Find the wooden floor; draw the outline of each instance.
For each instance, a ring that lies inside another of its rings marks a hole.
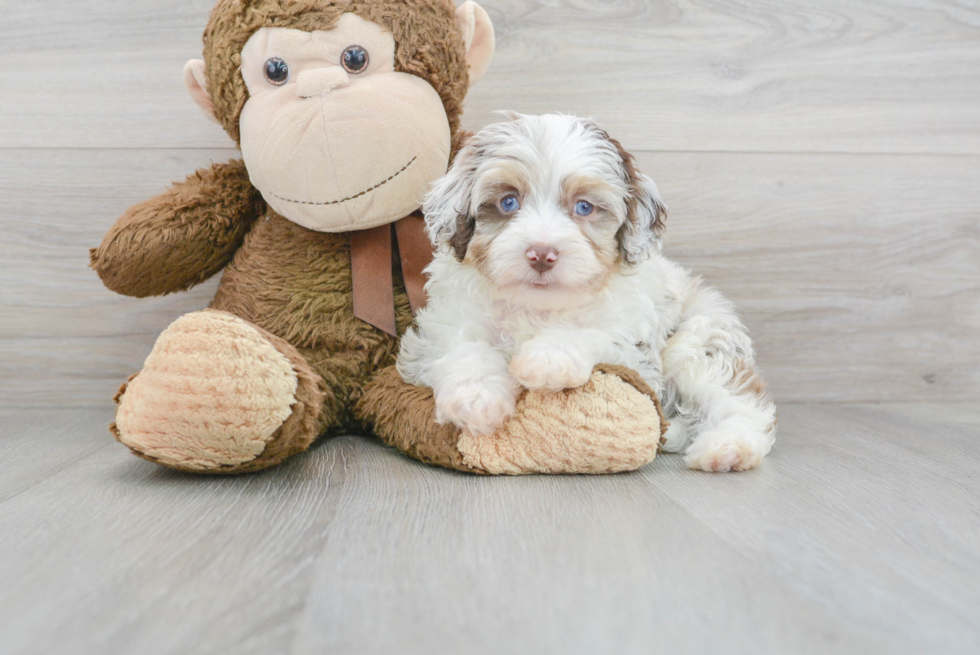
[[[104,432],[109,410],[0,411],[0,654],[311,653],[485,654],[518,653],[774,653],[963,653],[980,653],[980,405],[783,405],[780,438],[771,458],[757,471],[719,476],[687,471],[676,456],[662,456],[639,473],[606,477],[476,478],[419,465],[367,438],[332,439],[270,472],[237,478],[203,478],[174,473],[134,458]]]
[[[959,0],[480,0],[497,27],[497,55],[485,78],[468,94],[463,123],[470,130],[500,120],[495,109],[592,115],[638,157],[671,208],[665,251],[737,302],[780,408],[780,434],[772,457],[749,474],[711,475],[686,471],[677,457],[664,456],[636,474],[607,477],[473,478],[418,465],[366,438],[336,438],[266,474],[213,480],[172,473],[132,457],[106,433],[112,394],[142,363],[160,332],[180,315],[208,305],[216,279],[186,293],[140,300],[113,295],[88,268],[88,254],[121,213],[200,167],[241,156],[227,136],[197,112],[181,84],[184,61],[201,55],[201,35],[214,0],[37,0],[4,3],[0,28],[0,447],[0,655],[409,654],[838,654],[980,654],[980,2]]]

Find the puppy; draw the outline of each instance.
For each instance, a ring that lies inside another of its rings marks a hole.
[[[449,173],[435,183],[424,205],[428,233],[438,252],[427,270],[429,303],[401,343],[397,369],[407,382],[433,388],[438,422],[451,422],[478,435],[491,435],[513,411],[520,389],[557,391],[585,385],[597,363],[625,365],[639,372],[659,395],[670,424],[665,450],[685,453],[689,467],[711,471],[745,470],[758,465],[774,443],[776,409],[755,366],[752,343],[731,302],[659,253],[667,211],[652,180],[636,169],[633,157],[591,121],[564,115],[527,116],[512,114],[510,122],[491,125],[471,138],[459,153]]]

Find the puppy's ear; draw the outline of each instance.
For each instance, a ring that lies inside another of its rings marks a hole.
[[[448,173],[434,183],[427,196],[422,209],[426,223],[426,231],[435,248],[449,247],[459,261],[463,261],[470,241],[474,235],[476,220],[471,208],[476,169],[477,150],[471,138],[470,142],[459,151]]]
[[[615,146],[623,162],[623,173],[627,186],[627,218],[617,235],[621,255],[626,264],[635,265],[647,260],[654,250],[660,247],[660,237],[666,226],[666,221],[669,211],[661,199],[655,183],[650,177],[636,169],[634,157],[624,149],[620,143],[613,138],[608,139]]]

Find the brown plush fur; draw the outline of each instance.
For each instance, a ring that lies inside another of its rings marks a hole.
[[[108,288],[122,294],[137,297],[147,297],[185,290],[211,277],[227,265],[239,247],[252,224],[266,209],[260,193],[251,185],[243,161],[233,161],[197,171],[184,182],[175,184],[165,193],[130,208],[109,231],[101,245],[90,252],[91,264]]]
[[[131,209],[113,226],[100,247],[92,250],[90,263],[111,290],[136,297],[157,295],[186,289],[225,269],[211,309],[229,313],[253,325],[264,339],[289,360],[299,382],[291,406],[292,412],[255,458],[234,466],[193,466],[178,458],[153,460],[168,467],[198,472],[241,473],[268,467],[305,448],[320,434],[368,433],[373,425],[388,443],[423,461],[469,472],[483,472],[466,464],[457,446],[458,430],[434,424],[431,392],[404,384],[393,369],[398,340],[354,317],[351,280],[350,235],[312,232],[270,211],[250,183],[243,162],[233,162],[197,172],[165,193]],[[403,2],[300,0],[221,0],[213,11],[204,39],[208,84],[217,117],[234,140],[239,141],[238,120],[248,94],[238,69],[241,49],[252,34],[264,25],[317,31],[331,28],[343,12],[353,12],[392,30],[396,44],[396,69],[425,78],[442,97],[453,133],[454,154],[465,136],[457,128],[468,81],[463,40],[451,0],[407,0]],[[407,329],[413,318],[397,261],[393,265],[394,295],[398,333]],[[126,442],[114,424],[112,432]],[[117,399],[127,392],[124,384]]]
[[[349,235],[310,231],[269,211],[268,217],[255,225],[224,274],[212,307],[230,312],[247,320],[292,344],[324,381],[324,413],[318,428],[319,433],[367,432],[363,422],[352,412],[367,382],[376,371],[395,362],[398,340],[354,317],[353,312]],[[396,322],[400,334],[411,324],[412,314],[398,267],[394,266]]]
[[[324,400],[327,392],[322,379],[312,368],[305,357],[289,343],[259,328],[260,332],[290,360],[297,375],[299,384],[292,407],[292,413],[269,441],[264,452],[258,458],[236,468],[233,473],[244,473],[263,469],[281,462],[292,455],[306,450],[320,434],[319,426],[324,422]]]
[[[229,135],[239,143],[239,116],[248,98],[248,92],[240,72],[241,50],[254,32],[265,26],[289,28],[310,31],[332,29],[343,13],[352,13],[391,30],[396,43],[395,70],[415,75],[429,82],[439,94],[445,106],[452,134],[456,134],[469,81],[463,41],[455,16],[453,0],[413,0],[401,2],[380,2],[376,0],[343,0],[331,2],[323,0],[221,0],[212,11],[204,39],[204,53],[207,66],[208,89],[215,106],[216,113]]]
[[[629,368],[623,366],[604,364],[600,364],[595,369],[595,371],[618,377],[641,393],[649,397],[653,402],[660,421],[660,446],[664,445],[666,441],[666,433],[670,425],[663,413],[661,403],[656,393],[646,382],[639,373]]]
[[[652,409],[650,398],[615,374],[595,370],[583,387],[556,392],[525,391],[518,397],[514,414],[489,438],[462,431],[456,447],[462,453],[464,464],[480,468],[494,475],[559,474],[604,474],[634,470],[652,461],[657,455],[663,419]]]
[[[478,441],[492,454],[486,470],[469,462],[458,446],[462,432],[456,425],[435,425],[435,404],[432,390],[405,384],[392,367],[376,375],[358,406],[359,411],[373,420],[372,430],[387,444],[420,461],[477,474],[580,473],[604,473],[633,469],[652,460],[657,450],[656,443],[644,438],[648,414],[642,411],[638,417],[604,417],[615,424],[614,434],[603,434],[603,417],[591,416],[582,410],[614,400],[617,410],[621,411],[630,404],[625,396],[612,399],[584,395],[576,390],[554,393],[524,391],[518,407],[533,407],[525,416],[516,416],[493,437],[488,438],[467,436],[469,441]],[[593,380],[606,376],[618,378],[652,400],[659,423],[659,444],[663,445],[665,432],[669,426],[662,413],[659,398],[637,372],[621,366],[601,365],[594,370]],[[570,407],[587,426],[586,434],[562,434],[554,427],[563,424],[573,417],[564,414]],[[506,443],[500,443],[502,434],[516,437]],[[639,422],[641,429],[631,431]],[[534,402],[529,402],[529,395],[535,396]]]
[[[256,456],[237,464],[222,463],[212,458],[204,460],[180,445],[187,435],[150,435],[155,443],[151,446],[130,434],[124,435],[116,421],[110,425],[110,432],[139,456],[150,461],[188,472],[211,474],[251,472],[279,463],[291,455],[306,450],[318,434],[323,408],[323,381],[292,345],[262,329],[228,313],[211,309],[186,315],[178,323],[186,325],[185,329],[197,329],[232,344],[242,357],[247,358],[255,355],[252,348],[245,348],[241,336],[215,333],[214,324],[229,321],[240,325],[256,339],[264,341],[285,357],[297,386],[288,408],[289,416],[264,442],[264,450]],[[152,400],[165,405],[185,395],[190,388],[197,388],[196,400],[201,400],[201,394],[217,387],[235,390],[235,397],[216,396],[227,414],[239,402],[261,405],[273,399],[261,396],[250,399],[238,391],[250,383],[264,380],[223,379],[210,367],[213,362],[195,350],[188,351],[186,342],[176,342],[177,347],[192,359],[181,362],[166,357],[163,368],[147,369],[129,379],[120,389],[114,400],[120,405],[132,384],[146,381],[145,376],[157,377],[150,384],[155,387]],[[171,457],[165,462],[150,452],[160,452],[167,440],[173,449],[181,450],[182,457]],[[224,445],[225,455],[242,447],[239,443]],[[228,418],[212,414],[205,419],[223,421]],[[249,365],[249,372],[260,376],[259,367]],[[188,368],[197,368],[200,374],[188,377]],[[158,350],[166,337],[162,336],[154,350]],[[147,407],[143,407],[142,419],[146,420]],[[176,339],[172,336],[169,341],[174,344]]]
[[[292,415],[255,461],[219,472],[242,472],[269,466],[306,447],[320,434],[367,431],[367,422],[353,411],[373,373],[393,364],[398,341],[354,317],[352,309],[349,235],[312,232],[269,211],[250,181],[243,162],[238,161],[202,169],[164,194],[134,207],[123,216],[91,254],[91,264],[109,288],[123,294],[142,297],[184,290],[226,269],[212,308],[227,311],[254,324],[293,364],[301,383]],[[331,29],[343,13],[352,12],[391,30],[396,42],[396,70],[427,79],[442,98],[453,135],[453,152],[460,146],[459,118],[468,83],[464,44],[451,0],[413,0],[406,2],[296,0],[221,0],[213,10],[204,36],[208,85],[217,117],[237,143],[239,115],[249,95],[239,71],[241,49],[254,32],[264,26],[285,27],[309,31]],[[411,323],[411,311],[399,268],[393,267],[397,327],[400,333]],[[448,463],[454,458],[450,447],[441,457]],[[180,469],[178,462],[160,462]]]
[[[373,431],[387,444],[420,461],[462,471],[485,474],[483,470],[466,465],[457,447],[460,431],[455,425],[435,425],[435,405],[432,389],[405,384],[393,366],[382,371],[376,376],[359,404],[358,409],[361,414],[371,417]]]

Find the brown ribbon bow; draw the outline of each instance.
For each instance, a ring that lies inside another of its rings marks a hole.
[[[354,315],[393,336],[397,336],[394,301],[392,263],[392,224],[351,233],[351,254]],[[421,310],[426,304],[424,269],[433,259],[432,247],[424,231],[425,223],[421,215],[416,213],[394,223],[403,277],[413,314]]]

